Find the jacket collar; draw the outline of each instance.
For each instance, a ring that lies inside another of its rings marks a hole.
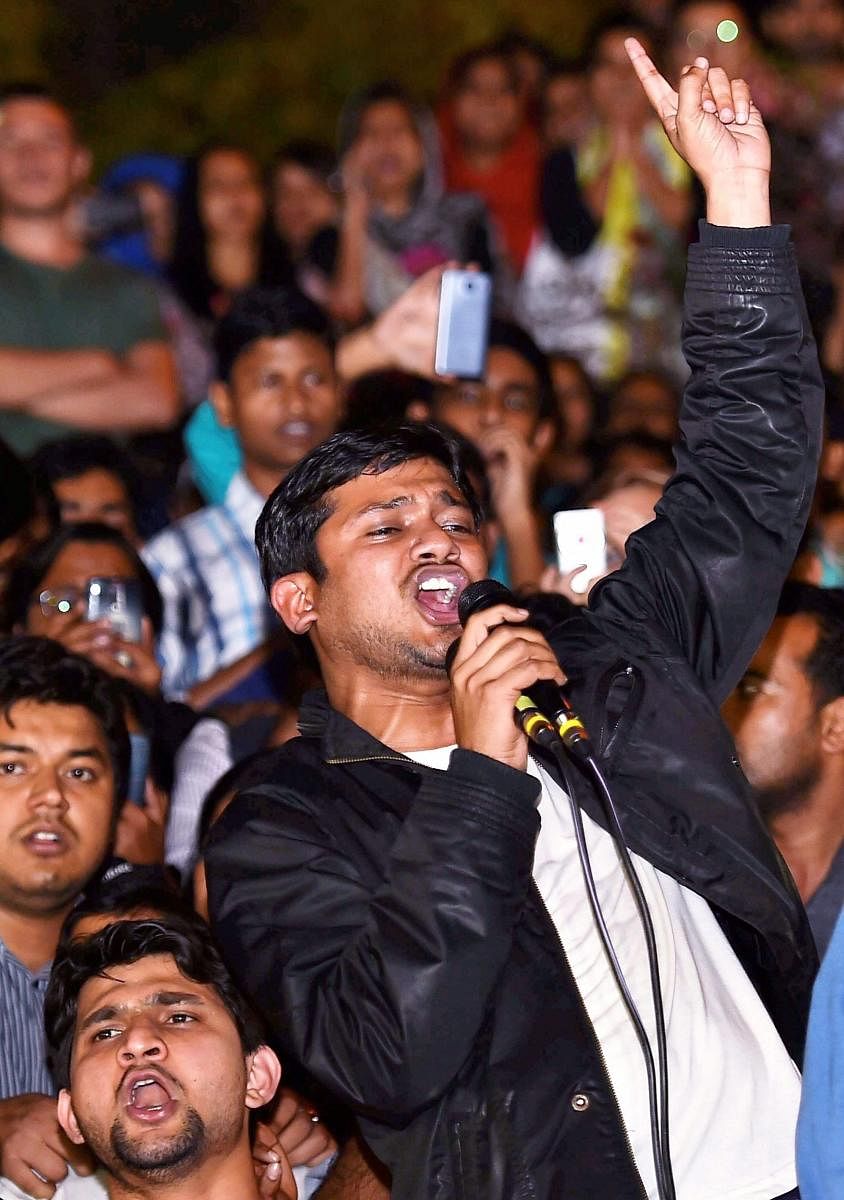
[[[302,736],[320,739],[322,757],[326,761],[347,760],[362,761],[384,759],[391,759],[413,765],[412,761],[388,747],[330,705],[325,689],[315,689],[305,694],[300,707],[298,726]]]

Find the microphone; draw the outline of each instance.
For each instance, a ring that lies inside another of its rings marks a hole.
[[[514,716],[518,724],[531,739],[546,747],[556,745],[559,739],[573,755],[586,762],[593,758],[589,735],[583,723],[560,688],[551,681],[537,680],[516,700]],[[461,594],[458,604],[458,619],[464,627],[471,616],[499,604],[507,604],[520,608],[518,600],[503,584],[491,579],[484,579],[468,585]],[[459,644],[457,639],[449,648],[446,655],[446,670],[450,672]]]

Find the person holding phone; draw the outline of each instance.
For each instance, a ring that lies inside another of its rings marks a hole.
[[[203,717],[184,705],[165,701],[160,690],[161,673],[156,656],[156,638],[161,629],[162,603],[155,582],[135,549],[115,530],[100,524],[66,525],[32,549],[17,566],[10,583],[10,630],[52,638],[73,652],[85,656],[118,681],[124,698],[133,746],[133,792],[120,815],[117,854],[136,862],[166,862],[182,871],[194,856],[196,827],[204,794],[232,763],[227,729],[221,722]]]

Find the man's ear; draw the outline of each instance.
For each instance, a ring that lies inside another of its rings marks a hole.
[[[532,443],[534,449],[537,453],[540,460],[544,459],[551,449],[555,440],[556,430],[554,422],[548,418],[539,422],[536,429],[533,434]]]
[[[245,1103],[248,1108],[258,1109],[268,1103],[276,1093],[282,1072],[281,1064],[273,1050],[268,1045],[262,1045],[247,1058],[247,1083]]]
[[[821,747],[826,754],[844,754],[844,696],[839,696],[822,707],[820,714],[821,728]]]
[[[57,1099],[57,1119],[63,1131],[72,1142],[78,1145],[84,1143],[84,1138],[80,1130],[72,1106],[71,1097],[68,1089],[61,1089]]]
[[[235,428],[234,409],[229,385],[216,379],[211,384],[209,390],[209,398],[219,422],[224,428]]]
[[[311,573],[302,571],[283,576],[274,582],[270,590],[270,599],[273,608],[288,629],[295,634],[305,634],[318,618],[316,603],[320,591]]]

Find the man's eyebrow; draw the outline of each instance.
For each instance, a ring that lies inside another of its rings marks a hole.
[[[191,992],[159,991],[144,998],[143,1003],[144,1007],[174,1007],[185,1003],[197,1006],[206,1004],[202,996]],[[131,1006],[124,1004],[116,1005],[112,1004],[100,1007],[88,1015],[79,1027],[79,1033],[83,1032],[91,1026],[112,1020],[127,1010]]]
[[[33,748],[25,745],[5,742],[0,742],[0,752],[29,753],[34,753]]]
[[[74,758],[83,757],[96,759],[101,762],[106,762],[105,756],[99,748],[95,747],[81,747],[72,749],[68,751],[67,758]]]
[[[415,497],[408,495],[399,495],[388,500],[375,502],[364,507],[352,515],[349,523],[354,523],[370,515],[403,507],[415,503]],[[444,489],[437,494],[437,500],[449,506],[456,506],[470,509],[468,501],[461,496]]]

